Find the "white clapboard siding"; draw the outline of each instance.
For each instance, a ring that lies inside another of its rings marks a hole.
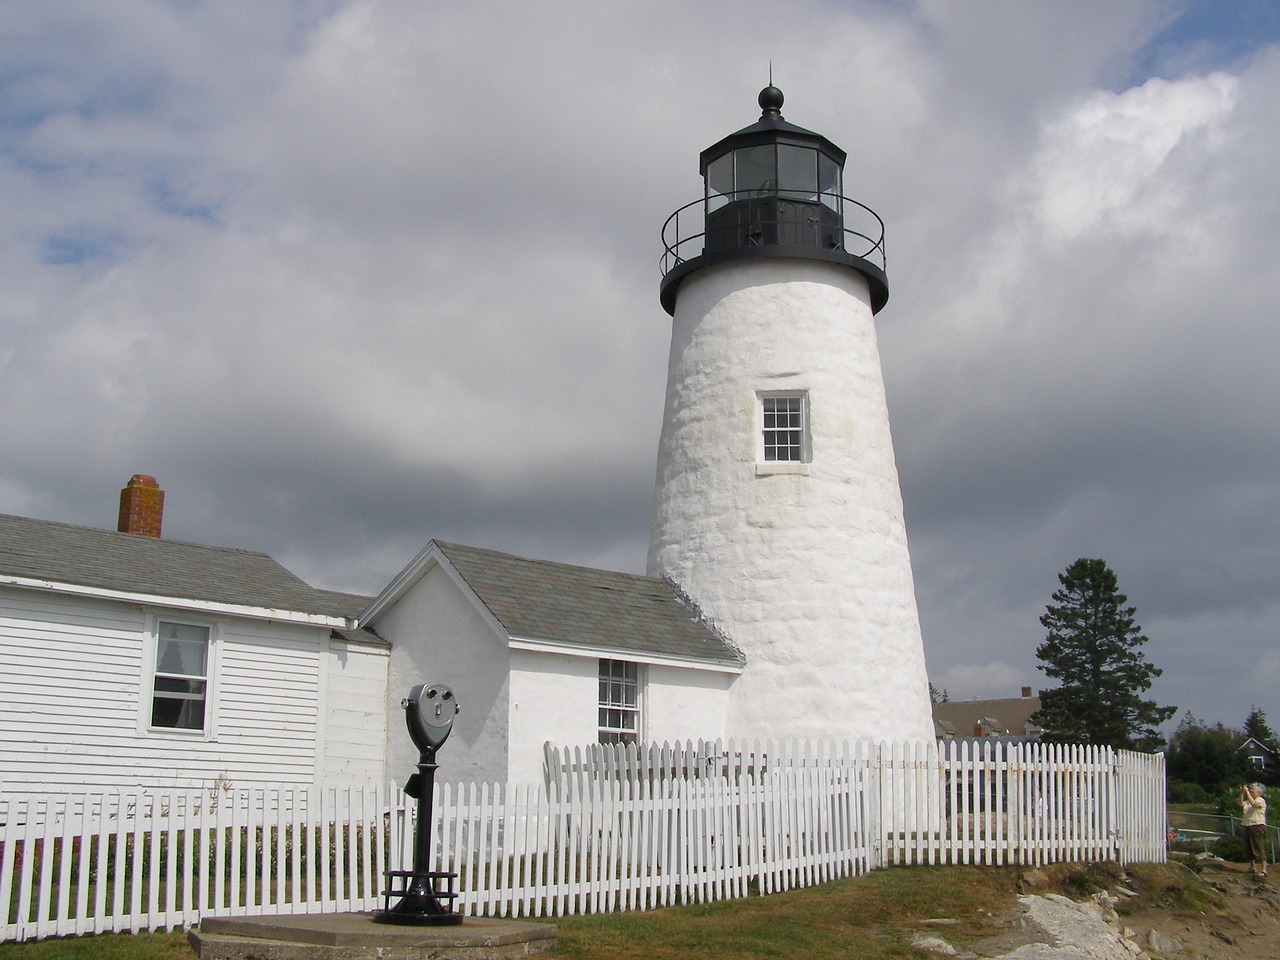
[[[324,718],[324,754],[320,782],[364,783],[373,784],[385,780],[386,725],[388,693],[389,647],[330,638],[325,669],[323,706]]]
[[[0,589],[0,791],[43,793],[56,784],[63,789],[117,789],[287,782],[307,785],[321,780],[316,767],[321,660],[328,650],[329,628],[237,618],[174,614],[178,619],[208,622],[215,626],[210,737],[140,730],[139,717],[150,697],[150,665],[143,662],[149,618],[166,613],[96,600]]]
[[[548,785],[436,784],[432,824],[432,869],[456,874],[459,911],[469,915],[532,917],[651,908],[799,889],[895,863],[1040,863],[1075,860],[1164,861],[1164,757],[1094,747],[982,744],[689,741],[650,747],[547,748]],[[275,788],[126,791],[49,795],[0,793],[0,904],[0,941],[85,933],[181,927],[211,916],[372,910],[383,906],[384,870],[411,867],[416,804],[394,786],[320,789],[284,785]]]

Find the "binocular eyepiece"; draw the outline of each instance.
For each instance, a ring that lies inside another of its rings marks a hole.
[[[418,684],[413,687],[408,698],[404,699],[401,704],[406,712],[406,721],[411,738],[421,754],[433,753],[442,745],[450,734],[454,718],[461,709],[451,689],[443,684]]]

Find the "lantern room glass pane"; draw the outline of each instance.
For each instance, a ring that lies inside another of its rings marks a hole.
[[[815,199],[818,189],[817,150],[786,144],[778,144],[778,165],[780,193],[790,198],[811,201]]]
[[[839,213],[841,209],[841,173],[840,166],[831,158],[823,154],[819,154],[818,163],[818,184],[822,203]]]
[[[738,200],[745,196],[775,194],[777,187],[777,175],[775,145],[769,144],[758,146],[741,148],[734,151],[736,189],[748,193],[739,193]]]
[[[734,188],[733,181],[733,155],[730,151],[708,164],[705,180],[707,206],[706,211],[710,213],[722,206],[728,201],[728,195],[732,194]]]

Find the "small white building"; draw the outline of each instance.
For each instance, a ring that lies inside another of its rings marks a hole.
[[[458,697],[462,709],[438,758],[442,778],[456,781],[543,782],[543,743],[559,745],[711,738],[725,735],[727,690],[743,668],[742,656],[687,608],[665,582],[648,577],[516,557],[494,551],[432,541],[382,592],[361,616],[361,622],[391,643],[391,691],[406,694],[413,684],[427,680],[448,682]],[[388,725],[387,755],[390,772],[412,771],[417,758],[400,716]]]
[[[264,554],[159,539],[159,509],[148,533],[118,532],[0,514],[0,791],[8,793],[141,787],[375,782],[383,779],[389,645],[355,624],[368,598],[314,589]],[[154,479],[134,477],[121,500],[155,498]],[[129,523],[122,501],[122,526]]]

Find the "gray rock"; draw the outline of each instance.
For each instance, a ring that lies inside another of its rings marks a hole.
[[[934,936],[926,936],[918,934],[912,939],[912,946],[918,949],[949,956],[956,956],[957,952],[955,948],[942,938]]]
[[[1147,936],[1147,943],[1148,949],[1165,958],[1172,958],[1181,956],[1184,952],[1183,944],[1177,937],[1163,933],[1153,928],[1149,932]]]

